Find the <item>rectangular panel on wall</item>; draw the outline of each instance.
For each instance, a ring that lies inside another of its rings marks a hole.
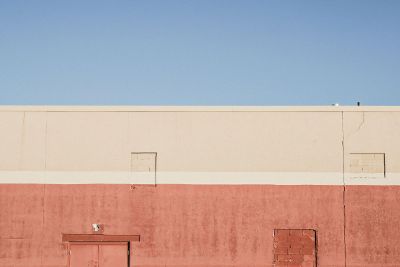
[[[316,231],[311,229],[275,229],[274,232],[274,245],[273,243],[274,263],[273,261],[274,266],[282,266],[315,267],[317,266],[316,247]]]
[[[349,164],[349,169],[350,177],[357,178],[384,178],[386,174],[385,165],[385,153],[351,153],[349,156],[350,159]]]
[[[157,157],[157,152],[131,152],[131,174],[137,183],[152,184],[156,184],[156,179]]]

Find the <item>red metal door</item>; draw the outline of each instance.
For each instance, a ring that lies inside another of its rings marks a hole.
[[[97,244],[92,245],[86,244],[71,244],[70,249],[70,267],[99,267],[98,264],[98,253],[99,249]]]
[[[127,243],[123,243],[125,244],[108,244],[100,245],[99,248],[99,267],[127,267],[128,265],[128,247]]]
[[[70,245],[69,267],[128,267],[128,242],[71,242]]]

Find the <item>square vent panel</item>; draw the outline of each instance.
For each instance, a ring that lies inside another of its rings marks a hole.
[[[157,158],[157,152],[131,152],[131,174],[135,181],[135,183],[152,184],[156,185],[156,180]]]
[[[350,159],[349,164],[349,171],[350,177],[355,178],[383,178],[386,176],[385,161],[385,153],[351,153],[349,156]]]
[[[274,257],[273,266],[282,266],[289,267],[287,266],[306,267],[317,267],[317,246],[316,231],[312,229],[274,229],[274,236],[273,251]]]

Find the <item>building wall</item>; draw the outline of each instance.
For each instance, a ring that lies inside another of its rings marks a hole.
[[[4,107],[0,113],[0,266],[67,266],[67,245],[60,240],[62,233],[91,233],[91,224],[97,222],[105,224],[105,234],[139,234],[142,241],[132,244],[131,266],[273,266],[273,229],[316,229],[318,242],[318,266],[400,266],[400,255],[398,251],[400,211],[396,208],[400,198],[400,134],[400,109],[396,108],[194,108],[50,108]],[[157,152],[157,177],[132,173],[131,152]],[[383,177],[379,172],[379,167],[370,162],[370,153],[384,154],[385,164]],[[373,166],[354,166],[365,161]],[[368,154],[365,158],[358,158],[360,153]]]

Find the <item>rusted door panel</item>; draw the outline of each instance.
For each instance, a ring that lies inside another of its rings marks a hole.
[[[108,244],[100,245],[99,248],[99,267],[127,267],[128,265],[128,250],[127,243],[123,244]]]
[[[70,267],[99,267],[98,260],[98,252],[99,250],[98,245],[88,245],[72,244],[70,247]]]

